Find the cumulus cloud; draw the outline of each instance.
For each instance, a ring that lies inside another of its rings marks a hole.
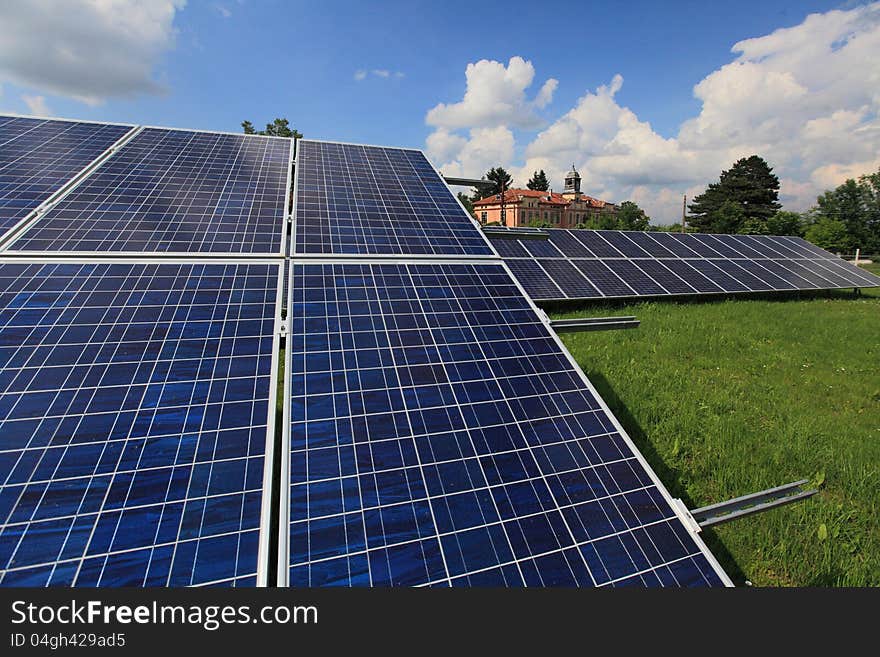
[[[454,158],[450,159],[440,166],[440,170],[446,175],[466,177],[475,175],[480,176],[489,168],[498,164],[511,161],[514,155],[515,140],[512,131],[503,125],[498,127],[475,128],[470,130],[468,138],[461,141]],[[455,136],[453,135],[448,145],[455,143]],[[435,161],[444,162],[443,158]]]
[[[173,23],[176,12],[184,6],[186,0],[66,0],[62,3],[51,0],[6,0],[3,7],[3,17],[0,23],[0,80],[42,92],[76,99],[91,104],[97,104],[108,98],[160,93],[164,90],[154,77],[154,70],[162,55],[174,45],[175,31]]]
[[[616,100],[624,81],[620,75],[584,94],[573,107],[537,133],[494,153],[522,152],[521,166],[507,158],[486,163],[507,165],[521,184],[534,170],[543,168],[555,185],[561,185],[565,171],[574,162],[582,174],[584,192],[614,201],[635,200],[660,224],[679,220],[683,192],[692,198],[738,158],[756,153],[768,160],[781,180],[781,199],[788,209],[805,210],[823,190],[880,167],[880,2],[868,5],[807,16],[801,24],[733,44],[731,61],[696,83],[692,91],[701,104],[700,113],[683,121],[674,137],[663,137],[647,121]],[[435,160],[461,167],[461,175],[480,175],[485,169],[474,152],[492,153],[483,146],[487,136],[476,132],[480,127],[505,125],[534,130],[535,109],[546,105],[556,89],[555,81],[529,102],[524,95],[535,74],[530,64],[514,57],[510,66],[480,62],[468,66],[465,98],[452,105],[439,104],[428,112],[426,121],[437,128],[428,140],[443,157]],[[453,131],[470,130],[466,139]],[[466,168],[464,154],[473,168]]]
[[[550,103],[557,84],[555,79],[548,79],[542,86],[535,99],[529,101],[526,92],[534,80],[535,71],[531,62],[516,56],[510,59],[507,66],[497,61],[483,60],[468,64],[465,72],[466,90],[463,98],[460,102],[449,104],[440,103],[429,111],[426,118],[428,125],[449,130],[492,127],[503,125],[524,128],[535,128],[542,122],[535,110],[543,108]]]

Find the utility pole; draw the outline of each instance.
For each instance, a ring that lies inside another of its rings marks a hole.
[[[681,233],[686,233],[686,194],[684,194],[683,197],[682,213],[681,226]]]
[[[507,225],[506,217],[505,204],[505,181],[502,175],[501,180],[501,206],[500,222],[503,227]]]

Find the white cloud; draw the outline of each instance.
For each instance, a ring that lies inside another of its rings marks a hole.
[[[468,64],[465,72],[466,90],[461,102],[449,104],[440,103],[428,112],[425,122],[437,128],[460,129],[491,127],[503,125],[525,128],[536,128],[542,122],[534,110],[544,108],[551,100],[558,81],[551,78],[546,81],[534,100],[529,100],[525,93],[534,80],[535,72],[532,63],[520,57],[511,57],[507,66],[497,61],[483,60]]]
[[[400,71],[393,71],[386,69],[373,69],[369,70],[363,69],[359,69],[354,72],[354,81],[363,81],[369,76],[381,79],[401,79],[405,77],[404,73]]]
[[[511,161],[514,155],[515,140],[512,131],[503,125],[492,128],[475,128],[469,131],[469,136],[455,154],[454,158],[446,162],[438,168],[446,175],[467,177],[472,176],[480,176],[489,168],[498,164]]]
[[[880,3],[808,16],[801,24],[733,44],[733,60],[696,83],[692,92],[701,103],[700,113],[682,122],[677,134],[668,138],[657,133],[648,121],[617,101],[623,82],[621,75],[581,97],[576,104],[543,130],[503,149],[485,149],[488,137],[476,130],[483,127],[508,126],[535,130],[535,109],[547,106],[556,88],[555,80],[547,82],[532,102],[524,96],[535,75],[531,64],[517,57],[506,67],[494,61],[468,65],[466,93],[461,103],[437,105],[427,113],[426,121],[437,128],[428,139],[429,148],[445,157],[434,159],[459,168],[459,175],[475,176],[485,172],[480,152],[497,156],[488,166],[503,164],[522,182],[536,169],[545,169],[552,184],[561,186],[564,174],[574,162],[582,174],[584,192],[614,201],[635,200],[660,224],[680,221],[682,193],[692,198],[738,158],[756,153],[767,159],[781,180],[781,199],[788,209],[802,210],[814,203],[816,195],[848,178],[879,169],[880,162]],[[513,161],[514,152],[522,152],[521,167]],[[471,130],[466,138],[453,131]]]
[[[154,94],[163,92],[163,88],[154,78],[154,71],[163,53],[173,47],[175,35],[173,23],[176,12],[184,6],[186,0],[66,0],[62,3],[51,0],[5,0],[0,25],[0,80],[46,93],[73,98],[91,104],[97,104],[110,97],[129,97],[143,93]]]
[[[233,15],[231,11],[228,7],[221,5],[215,5],[215,10],[224,18],[229,18]]]
[[[51,111],[46,103],[44,96],[38,95],[30,95],[24,94],[21,98],[28,108],[29,114],[36,116],[51,116]]]

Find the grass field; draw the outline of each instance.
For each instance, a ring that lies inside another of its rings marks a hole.
[[[604,306],[592,305],[564,312],[550,312],[552,318],[634,314],[643,322],[637,330],[563,334],[563,340],[674,496],[680,497],[692,508],[807,477],[822,485],[819,494],[811,499],[702,532],[706,541],[737,585],[749,581],[758,586],[827,586],[880,585],[880,292],[871,290],[856,298],[851,292],[818,293],[812,296],[679,302],[663,301]],[[866,267],[880,275],[878,264]]]

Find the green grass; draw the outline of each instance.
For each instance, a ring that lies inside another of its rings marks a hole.
[[[820,493],[811,499],[702,532],[708,544],[737,584],[818,586],[880,585],[880,332],[880,292],[872,290],[858,298],[845,291],[804,297],[677,302],[663,301],[611,306],[585,306],[574,312],[552,312],[553,317],[635,314],[643,322],[637,330],[563,334],[563,340],[668,488],[692,508],[804,478],[822,483]],[[866,267],[880,274],[880,264]]]

